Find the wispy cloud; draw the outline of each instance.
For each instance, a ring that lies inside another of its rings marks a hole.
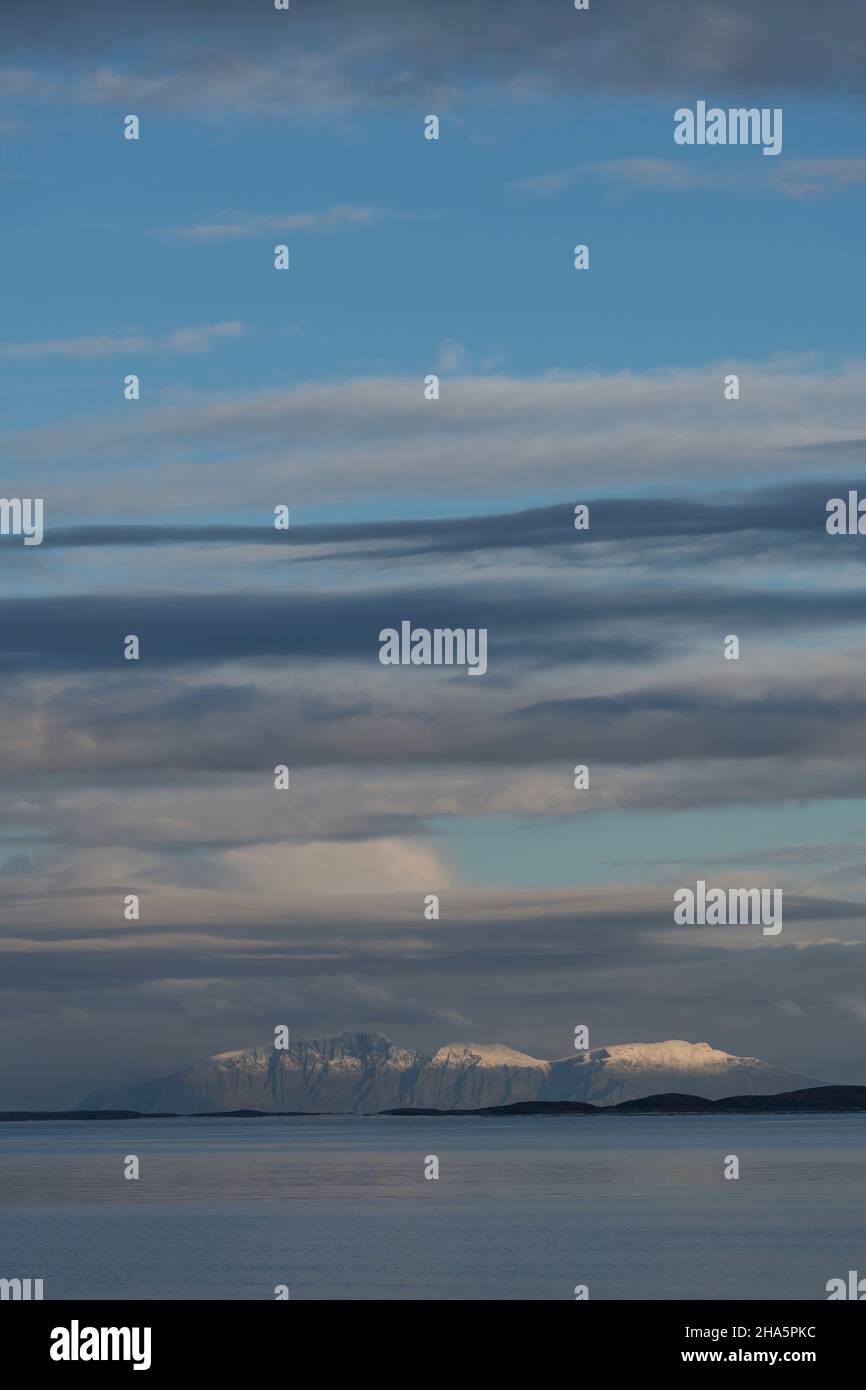
[[[10,101],[19,99],[28,100],[46,100],[58,94],[58,89],[55,84],[32,68],[2,68],[0,72],[0,99]]]
[[[583,180],[602,180],[611,192],[622,193],[639,191],[676,192],[711,189],[724,190],[750,190],[756,194],[771,193],[793,198],[824,196],[843,191],[853,186],[866,184],[866,158],[852,156],[790,159],[767,169],[763,164],[756,168],[713,168],[693,160],[646,158],[637,157],[577,164],[509,184],[511,192],[532,196],[550,196],[566,191]]]
[[[150,336],[141,334],[95,335],[67,338],[34,340],[0,345],[0,358],[8,360],[24,360],[58,357],[76,360],[164,351],[182,354],[194,354],[207,351],[220,340],[239,336],[245,332],[245,325],[240,321],[226,321],[177,329],[163,336]]]
[[[836,1002],[839,1009],[849,1014],[860,1021],[866,1024],[866,998],[848,995],[838,998]]]
[[[464,346],[458,339],[446,339],[440,345],[437,357],[437,370],[445,372],[457,372],[465,368],[469,360],[469,356]]]
[[[843,190],[851,186],[866,183],[866,158],[856,157],[821,158],[788,160],[773,171],[773,178],[780,191],[792,197],[805,197],[827,194]]]
[[[219,505],[236,505],[238,468],[263,496],[281,496],[287,470],[309,503],[336,496],[364,499],[477,494],[484,487],[497,499],[525,492],[528,475],[537,488],[573,490],[578,469],[582,490],[727,476],[730,480],[789,475],[794,449],[798,460],[807,455],[814,475],[838,472],[840,449],[828,450],[828,442],[862,441],[866,362],[854,360],[828,366],[806,357],[608,373],[550,373],[534,377],[455,375],[434,404],[423,399],[423,376],[358,378],[228,394],[192,394],[141,410],[135,432],[113,418],[74,419],[2,436],[11,459],[41,463],[43,488],[51,487],[58,524],[72,524],[84,496],[88,519],[136,513],[151,522],[192,506],[202,520],[216,519]],[[724,400],[723,379],[730,371],[739,375],[750,404],[747,412]],[[147,469],[113,469],[109,477],[99,461],[108,457],[116,461],[148,460]],[[202,515],[201,457],[208,462],[207,514]],[[6,487],[15,484],[15,465],[8,466]],[[81,470],[70,479],[73,459]]]
[[[210,221],[193,224],[188,226],[164,229],[162,234],[177,239],[200,243],[224,240],[245,240],[264,234],[303,231],[324,231],[351,226],[367,226],[387,215],[388,210],[369,206],[339,204],[318,212],[260,213],[224,214]]]

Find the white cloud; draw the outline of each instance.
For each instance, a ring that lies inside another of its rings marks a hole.
[[[443,372],[459,372],[465,367],[468,361],[468,354],[464,346],[458,339],[446,339],[440,345],[437,360],[437,369]]]
[[[173,351],[191,354],[208,350],[216,340],[242,335],[245,331],[244,323],[238,321],[229,321],[207,325],[178,329],[168,335],[161,344]]]
[[[209,222],[198,223],[183,227],[165,229],[165,235],[178,239],[201,243],[223,240],[236,240],[249,239],[263,234],[318,230],[333,230],[342,226],[367,226],[386,215],[387,210],[368,206],[339,204],[318,212],[296,212],[255,214],[251,213],[227,214]]]
[[[785,159],[769,166],[764,162],[719,168],[694,155],[668,159],[636,157],[577,164],[540,175],[514,181],[509,187],[515,193],[536,196],[548,196],[562,192],[583,180],[602,180],[610,192],[622,194],[629,192],[683,192],[708,189],[748,191],[757,195],[770,193],[795,198],[829,195],[866,182],[866,157],[823,157]]]
[[[274,844],[247,846],[229,850],[219,857],[232,891],[245,896],[251,892],[275,895],[282,893],[317,893],[326,883],[331,891],[342,893],[384,893],[402,891],[431,892],[451,884],[452,875],[438,851],[426,844],[397,837],[344,843],[330,841],[298,845]],[[422,920],[423,901],[419,896],[419,924]]]
[[[93,520],[131,507],[175,520],[187,508],[202,520],[209,508],[236,507],[241,472],[246,500],[269,511],[291,476],[294,494],[310,505],[323,501],[389,498],[525,495],[527,489],[570,495],[579,477],[581,491],[725,479],[732,483],[789,474],[793,466],[836,475],[842,449],[863,447],[866,361],[854,360],[827,368],[810,357],[616,372],[551,373],[536,377],[462,375],[449,382],[439,402],[424,401],[423,376],[362,378],[221,396],[189,396],[179,403],[143,407],[133,433],[120,421],[93,419],[37,428],[2,439],[8,456],[28,461],[25,484],[38,460],[41,488],[50,487],[56,525],[77,505]],[[722,380],[729,371],[740,375],[741,401],[724,401]],[[203,498],[200,457],[208,458],[207,496]],[[147,472],[123,465],[147,459]],[[10,466],[6,486],[16,483]]]
[[[244,334],[245,326],[241,321],[227,321],[178,329],[160,337],[138,334],[81,336],[72,338],[46,339],[0,345],[0,357],[10,360],[42,359],[48,357],[59,357],[77,360],[145,353],[161,350],[189,354],[207,351],[219,340]]]

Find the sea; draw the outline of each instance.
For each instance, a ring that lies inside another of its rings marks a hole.
[[[573,1300],[585,1291],[591,1300],[825,1300],[827,1280],[866,1270],[866,1115],[815,1116],[365,1117],[198,1118],[0,1123],[0,1277],[42,1279],[45,1299],[368,1300]]]

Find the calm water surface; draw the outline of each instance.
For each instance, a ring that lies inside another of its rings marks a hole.
[[[292,1299],[571,1299],[575,1284],[588,1284],[592,1299],[824,1299],[827,1279],[866,1268],[866,1117],[631,1117],[484,1119],[345,1117],[0,1123],[0,1276],[44,1278],[46,1298],[271,1299],[276,1284],[288,1284]],[[740,1181],[723,1179],[724,1158],[731,1153],[740,1159]],[[140,1180],[123,1179],[124,1159],[133,1153],[140,1159]],[[423,1178],[428,1154],[439,1158],[439,1181]]]

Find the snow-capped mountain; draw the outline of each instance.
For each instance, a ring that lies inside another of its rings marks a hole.
[[[555,1094],[545,1095],[544,1099],[579,1099],[601,1104],[614,1104],[648,1095],[669,1093],[698,1095],[710,1100],[736,1095],[769,1094],[820,1084],[813,1079],[778,1069],[756,1058],[736,1056],[714,1048],[705,1042],[693,1043],[680,1040],[644,1044],[625,1044],[593,1050],[550,1064]]]
[[[78,1108],[184,1112],[234,1110],[346,1112],[369,1113],[400,1106],[465,1109],[533,1100],[575,1100],[609,1104],[661,1093],[695,1094],[709,1099],[748,1094],[771,1094],[821,1083],[805,1076],[777,1069],[758,1059],[727,1054],[704,1043],[678,1041],[610,1046],[554,1061],[541,1060],[499,1044],[454,1043],[426,1056],[394,1045],[380,1034],[347,1033],[296,1042],[283,1051],[269,1045],[217,1054],[162,1080],[89,1095]]]

